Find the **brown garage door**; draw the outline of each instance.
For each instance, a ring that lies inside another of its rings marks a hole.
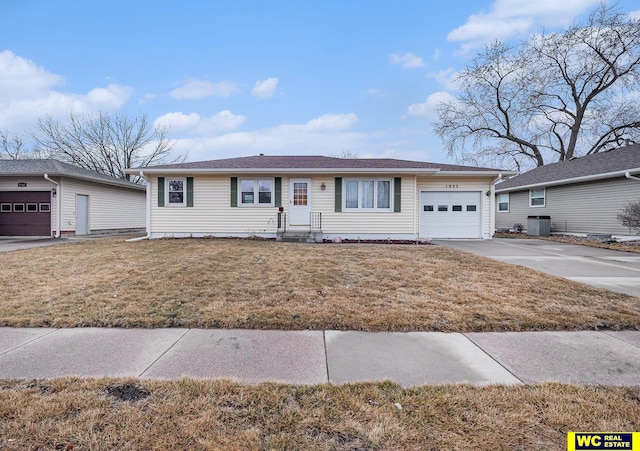
[[[51,236],[51,194],[49,191],[41,192],[4,192],[0,191],[0,236]]]

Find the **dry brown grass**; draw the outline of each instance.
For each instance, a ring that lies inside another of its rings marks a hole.
[[[107,379],[87,380],[66,378],[50,381],[0,381],[0,449],[78,450],[177,449],[308,449],[327,450],[378,449],[382,450],[419,449],[531,450],[566,449],[567,431],[640,431],[640,388],[580,387],[555,384],[513,387],[436,386],[405,389],[390,383],[300,387],[271,384],[245,386],[227,381],[147,381]],[[124,401],[109,395],[110,388],[126,385],[138,386],[147,396],[135,401]]]
[[[0,283],[2,289],[0,307],[0,326],[44,326],[65,327],[88,326],[311,329],[426,331],[502,331],[596,329],[640,329],[640,299],[595,288],[444,247],[407,245],[314,245],[279,243],[268,241],[197,239],[143,241],[128,243],[121,238],[109,238],[1,254]]]

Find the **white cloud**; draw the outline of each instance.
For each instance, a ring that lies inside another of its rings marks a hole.
[[[210,136],[222,132],[227,132],[235,130],[245,121],[246,117],[242,115],[235,115],[228,110],[224,110],[208,117],[202,117],[196,113],[187,114],[180,112],[172,112],[159,117],[154,122],[154,126],[165,126],[169,127],[172,133],[183,133]]]
[[[408,114],[412,116],[417,116],[433,120],[437,119],[437,108],[440,103],[445,102],[455,102],[457,99],[448,92],[440,91],[429,95],[424,103],[413,104],[408,107]]]
[[[213,82],[202,80],[188,79],[179,87],[169,92],[169,94],[172,98],[179,99],[198,99],[211,96],[224,97],[229,97],[240,92],[239,87],[233,82],[229,81]]]
[[[640,10],[635,10],[637,11],[632,11],[629,13],[629,17],[635,20],[640,20]]]
[[[256,82],[252,91],[252,95],[262,99],[269,98],[273,96],[277,88],[279,78],[268,78],[261,81]]]
[[[216,136],[205,136],[194,138],[178,139],[176,143],[177,152],[189,151],[190,157],[193,161],[242,155],[251,155],[261,153],[272,155],[324,155],[335,154],[345,149],[356,150],[360,156],[372,149],[371,143],[367,143],[367,135],[350,130],[358,121],[357,116],[353,113],[345,114],[325,114],[302,124],[283,124],[272,127],[246,132],[235,132],[223,134]]]
[[[425,75],[428,78],[434,79],[440,84],[442,88],[449,90],[456,90],[459,88],[456,79],[458,73],[455,69],[451,68],[446,69],[441,71],[435,72],[430,72]]]
[[[42,68],[37,66],[30,60],[19,57],[9,50],[0,52],[0,100],[5,102],[13,99],[36,98],[45,95],[55,86],[63,83],[63,78],[57,75],[48,72]]]
[[[448,34],[447,39],[451,41],[464,42],[463,49],[467,50],[481,46],[486,43],[496,39],[503,40],[530,32],[539,27],[565,27],[572,23],[575,17],[601,2],[598,0],[565,0],[561,1],[553,0],[496,0],[492,5],[489,13],[480,13],[471,15],[465,24],[455,29]]]
[[[64,80],[61,76],[53,74],[38,66],[31,61],[14,54],[10,50],[0,51],[0,122],[3,128],[17,132],[34,128],[38,118],[47,115],[57,119],[65,119],[71,112],[82,113],[99,110],[116,110],[123,106],[133,94],[133,88],[113,83],[105,87],[94,88],[85,94],[80,94],[60,91],[53,88],[62,84]]]
[[[350,128],[358,122],[357,114],[352,113],[346,114],[327,114],[311,120],[305,124],[305,130],[311,132],[322,132],[341,131]]]
[[[397,54],[391,54],[389,59],[392,64],[398,64],[405,68],[415,68],[424,67],[425,65],[422,57],[417,56],[412,53],[407,53],[403,55]]]

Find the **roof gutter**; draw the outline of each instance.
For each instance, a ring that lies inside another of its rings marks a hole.
[[[151,233],[151,197],[150,184],[149,180],[145,176],[144,171],[140,170],[138,175],[145,180],[146,206],[146,229],[147,233],[146,236],[134,238],[126,240],[126,242],[133,242],[143,240],[149,240]]]
[[[44,173],[44,179],[56,185],[56,223],[57,221],[56,229],[56,233],[54,238],[59,238],[61,235],[61,218],[62,216],[61,211],[61,207],[62,203],[60,201],[61,195],[62,197],[61,187],[59,183],[51,179],[48,174]]]
[[[499,189],[496,190],[497,193],[503,193],[550,186],[555,186],[576,183],[586,182],[618,177],[626,176],[626,174],[636,173],[640,172],[640,168],[633,168],[635,169],[616,171],[607,173],[584,176],[552,181],[528,184],[509,188]]]

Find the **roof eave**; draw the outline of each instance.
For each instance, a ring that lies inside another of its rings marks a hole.
[[[624,177],[626,173],[640,173],[640,168],[635,168],[631,169],[628,169],[606,173],[563,179],[552,181],[529,184],[508,188],[499,189],[496,185],[496,193],[504,193],[551,186],[569,185],[570,184],[586,182],[620,177]]]
[[[43,177],[45,173],[51,177],[63,177],[98,183],[125,188],[134,189],[144,191],[146,190],[145,186],[132,183],[131,184],[124,181],[121,182],[117,180],[108,180],[75,174],[55,172],[17,172],[13,173],[6,173],[0,174],[0,177]]]
[[[125,173],[139,175],[140,173],[149,174],[210,174],[267,173],[290,174],[307,174],[311,173],[316,174],[355,173],[378,173],[382,174],[395,173],[420,174],[434,174],[440,172],[440,168],[160,168],[156,169],[152,168],[125,169]]]
[[[125,170],[125,173],[139,175],[140,173],[149,174],[173,174],[177,175],[192,174],[232,174],[245,173],[249,174],[264,173],[293,174],[324,174],[347,173],[372,174],[385,174],[392,173],[447,176],[455,175],[476,176],[496,176],[501,174],[504,176],[510,176],[517,175],[518,172],[511,171],[489,170],[476,170],[444,171],[439,168],[156,168],[134,168]]]

